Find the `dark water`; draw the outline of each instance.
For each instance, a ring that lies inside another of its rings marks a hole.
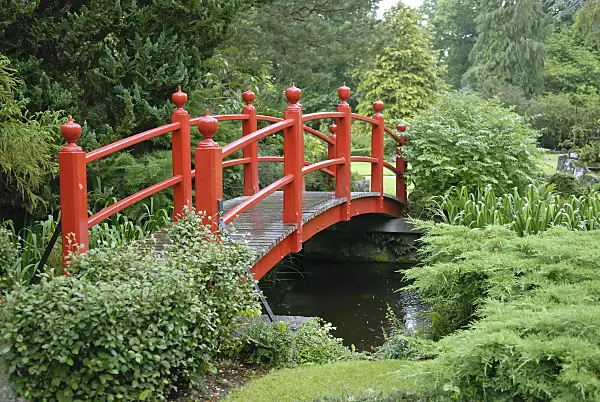
[[[355,264],[333,265],[329,263],[320,263],[312,262],[303,268],[309,273],[290,275],[284,275],[271,283],[267,282],[261,285],[271,307],[276,315],[319,316],[337,328],[333,334],[344,339],[344,344],[349,345],[354,344],[358,350],[368,350],[383,343],[383,329],[388,327],[386,316],[388,304],[398,318],[403,319],[407,327],[412,328],[416,326],[414,315],[423,308],[411,293],[396,291],[409,284],[402,281],[402,274],[392,272],[399,268],[387,266],[383,274],[380,264]]]

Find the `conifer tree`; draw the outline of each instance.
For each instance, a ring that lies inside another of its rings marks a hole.
[[[477,26],[477,38],[470,55],[470,67],[464,75],[462,80],[462,84],[485,93],[493,93],[497,92],[498,87],[507,84],[521,88],[525,94],[533,94],[541,90],[544,59],[546,53],[544,43],[546,32],[547,22],[541,4],[538,0],[482,0],[480,4],[480,11],[476,20]]]
[[[385,19],[388,32],[384,48],[374,59],[372,64],[364,66],[359,74],[361,80],[357,89],[360,98],[358,108],[359,113],[369,115],[373,113],[372,102],[379,97],[385,102],[386,115],[395,118],[405,118],[427,105],[432,101],[434,93],[439,87],[439,81],[436,71],[434,54],[429,48],[431,39],[427,30],[420,25],[421,15],[414,9],[406,6],[401,2],[385,14]]]

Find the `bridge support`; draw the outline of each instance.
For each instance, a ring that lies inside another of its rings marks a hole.
[[[243,194],[246,196],[251,196],[255,194],[259,191],[258,169],[258,142],[253,142],[244,148],[243,153],[244,158],[248,158],[251,160],[244,165],[244,181]],[[252,105],[255,95],[249,88],[242,96],[246,104],[241,113],[248,116],[248,120],[242,121],[242,135],[246,136],[251,134],[257,130],[257,113],[256,108]]]
[[[343,113],[345,117],[337,118],[337,139],[336,146],[338,158],[345,158],[345,162],[337,167],[336,174],[336,180],[335,197],[346,197],[345,208],[342,209],[341,216],[341,220],[346,221],[350,219],[351,177],[351,168],[350,164],[351,150],[351,108],[347,101],[350,96],[350,88],[344,84],[338,90],[338,95],[341,101],[340,105],[338,106],[337,111]]]
[[[405,176],[406,166],[406,162],[404,158],[404,155],[401,149],[402,146],[406,145],[407,140],[406,136],[402,135],[400,136],[401,142],[397,148],[396,146],[396,168],[397,172],[396,181],[396,197],[406,204],[407,200],[407,192]],[[397,129],[401,134],[406,130],[406,126],[403,124],[398,124]]]
[[[301,90],[295,87],[293,82],[292,86],[286,90],[286,97],[290,103],[284,113],[284,119],[290,119],[294,120],[294,124],[284,130],[284,176],[293,175],[293,180],[283,188],[284,195],[283,218],[283,223],[292,223],[296,224],[296,229],[290,236],[290,246],[294,253],[301,250],[302,246],[302,195],[304,184],[302,169],[304,165],[304,133],[302,115],[302,107],[298,102],[301,96]]]
[[[383,208],[384,181],[383,173],[384,151],[384,117],[381,113],[384,107],[383,102],[379,99],[372,104],[375,111],[373,118],[378,124],[372,126],[372,157],[378,161],[371,164],[371,192],[380,192],[379,201],[379,209]]]
[[[212,138],[218,129],[218,121],[213,117],[209,115],[209,111],[207,108],[206,115],[198,121],[198,129],[204,138],[198,145],[195,150],[196,204],[196,212],[206,212],[205,220],[205,224],[210,224],[213,231],[218,230],[219,214],[219,203],[223,198],[222,171],[222,151],[218,144]]]
[[[186,103],[188,98],[187,94],[181,91],[181,87],[179,87],[177,92],[172,95],[172,100],[177,108],[173,111],[171,120],[173,123],[180,122],[180,127],[172,132],[172,158],[173,176],[181,176],[181,181],[174,185],[174,211],[173,216],[174,222],[178,220],[185,207],[191,208],[192,204],[192,180],[190,167],[191,163],[190,128],[190,118],[188,112],[182,108]]]

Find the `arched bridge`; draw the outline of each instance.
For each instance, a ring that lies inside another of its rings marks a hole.
[[[302,91],[293,85],[284,92],[289,103],[282,118],[259,115],[253,105],[255,95],[249,90],[242,94],[245,105],[241,114],[217,115],[191,118],[185,109],[188,96],[179,89],[171,98],[176,107],[171,123],[135,135],[86,153],[76,143],[81,134],[81,127],[71,120],[60,128],[67,143],[59,154],[61,208],[62,212],[63,254],[65,261],[74,244],[84,251],[88,249],[88,229],[130,205],[173,186],[175,217],[187,207],[191,208],[195,181],[195,211],[206,211],[214,231],[232,223],[237,230],[233,236],[235,240],[245,239],[258,252],[252,270],[258,280],[288,253],[301,251],[302,243],[324,228],[341,221],[346,221],[357,215],[375,213],[397,218],[406,202],[405,164],[400,147],[405,144],[405,138],[384,125],[383,104],[379,99],[373,103],[375,114],[371,117],[352,113],[349,103],[350,89],[344,85],[337,90],[341,102],[336,111],[304,114],[299,103]],[[88,212],[86,166],[90,163],[141,142],[170,133],[172,137],[173,173],[171,177],[127,197],[89,217]],[[354,119],[371,124],[372,138],[371,156],[351,156],[351,124]],[[223,202],[223,169],[238,165],[244,166],[244,196]],[[369,192],[351,192],[351,162],[367,162],[371,164],[371,187]],[[328,145],[328,160],[313,163],[305,161],[304,133],[316,136]],[[304,175],[319,170],[325,172],[335,183],[335,192],[304,192]],[[218,129],[219,121],[242,121],[242,137],[222,147],[212,139]],[[258,140],[283,130],[284,156],[258,156]],[[258,163],[284,163],[283,177],[260,190],[258,183]],[[397,144],[395,165],[388,163],[384,153],[384,135],[390,135]],[[384,168],[396,174],[396,196],[384,194]],[[324,119],[333,119],[334,123],[329,126],[330,136],[312,128],[306,123]],[[190,131],[195,125],[204,138],[196,147],[192,167]],[[271,123],[259,130],[259,122]],[[404,131],[404,126],[398,125],[398,131]]]

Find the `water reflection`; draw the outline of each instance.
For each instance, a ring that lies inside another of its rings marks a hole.
[[[329,263],[312,262],[303,268],[309,272],[303,277],[297,274],[293,280],[276,282],[274,286],[261,285],[275,314],[282,315],[320,316],[337,328],[333,335],[343,338],[346,345],[354,344],[358,350],[368,350],[383,343],[383,330],[388,324],[385,318],[388,304],[398,318],[404,319],[408,329],[414,329],[417,324],[415,316],[422,308],[415,296],[407,292],[396,292],[409,284],[402,281],[402,274],[392,272],[399,267],[388,266],[382,272],[382,264],[355,264],[333,265]]]

